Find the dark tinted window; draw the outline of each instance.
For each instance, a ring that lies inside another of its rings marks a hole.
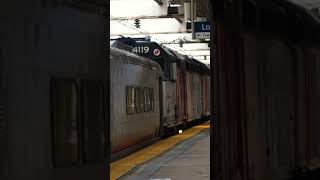
[[[133,87],[127,86],[126,91],[127,101],[126,105],[127,103],[127,113],[130,114],[135,113],[135,88]]]
[[[151,111],[151,102],[150,91],[149,89],[151,88],[145,88],[143,89],[144,97],[144,111],[147,112]]]
[[[106,133],[104,107],[105,103],[104,89],[103,82],[87,80],[82,80],[77,84],[74,80],[61,79],[53,80],[52,87],[52,111],[53,153],[53,160],[55,167],[69,167],[76,164],[85,163],[104,162],[106,158]]]
[[[150,99],[151,107],[150,107],[153,112],[154,108],[154,95],[153,88],[149,88],[150,94]]]
[[[98,81],[83,81],[82,86],[82,91],[83,103],[82,107],[83,119],[83,130],[82,134],[84,145],[84,158],[85,162],[103,162],[105,159],[105,142],[106,140],[104,115],[104,98],[103,83]]]
[[[144,101],[143,98],[143,91],[142,93],[143,88],[138,87],[137,89],[136,87],[135,100],[136,112],[139,113],[143,112],[144,111],[143,106]]]
[[[132,87],[128,86],[126,90],[127,100],[127,113],[129,114],[138,113],[154,111],[153,110],[154,99],[153,94],[153,89],[151,88],[136,87]]]
[[[54,158],[54,162],[57,167],[69,166],[78,162],[79,156],[78,145],[79,141],[78,134],[78,125],[77,102],[78,104],[77,94],[78,92],[75,83],[71,80],[54,80],[52,86],[52,96],[53,124]]]

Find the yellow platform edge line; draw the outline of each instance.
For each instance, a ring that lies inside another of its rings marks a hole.
[[[111,180],[115,180],[128,172],[133,168],[138,165],[155,157],[167,150],[176,144],[193,136],[197,134],[203,130],[209,128],[210,126],[210,121],[208,121],[200,125],[191,128],[186,130],[182,133],[159,141],[143,149],[129,155],[110,164],[110,178]]]

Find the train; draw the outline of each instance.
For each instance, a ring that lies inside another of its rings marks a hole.
[[[112,154],[127,149],[145,141],[154,139],[158,136],[160,125],[160,83],[162,75],[161,67],[157,63],[120,49],[110,47],[110,76],[111,82],[110,109],[111,151]]]
[[[140,145],[152,143],[160,137],[167,137],[177,132],[178,130],[189,127],[200,121],[208,119],[210,115],[209,108],[209,91],[210,71],[207,66],[196,60],[180,54],[177,52],[151,41],[138,41],[128,38],[120,39],[113,43],[110,51],[111,71],[110,77],[111,81],[111,146],[112,160],[117,159],[129,153],[129,149],[138,149]]]
[[[211,178],[222,180],[260,180],[271,179],[282,180],[305,179],[320,179],[320,130],[320,80],[320,40],[319,1],[267,1],[245,0],[228,2],[220,1],[212,1],[210,7],[213,13],[211,20],[215,32],[212,36],[214,47],[211,52],[212,56],[211,66],[215,68],[212,72],[212,81],[213,85],[212,94],[214,121],[214,126],[211,126],[211,165]]]

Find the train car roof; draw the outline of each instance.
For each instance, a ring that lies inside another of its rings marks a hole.
[[[169,51],[176,56],[177,60],[181,62],[182,61],[183,61],[187,62],[189,69],[195,70],[196,71],[208,73],[210,70],[205,64],[193,58],[189,58],[188,56],[180,54],[179,52],[173,50],[168,48]]]
[[[111,40],[113,41],[110,41],[110,47],[112,47],[124,50],[131,52],[132,51],[132,47],[131,46],[120,41],[115,40]]]
[[[210,68],[208,68],[208,66],[196,59],[192,59],[200,66],[200,68],[203,73],[210,74]]]
[[[179,53],[178,52],[171,49],[169,49],[176,58],[178,58],[179,61],[187,61],[187,58],[183,55]]]
[[[173,57],[176,57],[170,48],[163,46],[159,46],[162,47],[165,52],[169,55]]]
[[[125,50],[120,49],[115,47],[110,47],[110,52],[114,52],[124,56],[131,57],[130,59],[127,59],[128,63],[137,64],[146,65],[150,66],[153,70],[158,69],[161,73],[162,71],[162,70],[159,64],[156,62],[144,57],[138,55],[134,53],[129,52]]]
[[[185,55],[183,55],[165,46],[161,45],[160,46],[157,42],[151,41],[137,41],[133,39],[129,38],[122,38],[118,41],[114,42],[112,46],[118,48],[123,49],[130,52],[134,50],[134,48],[142,48],[145,46],[149,47],[149,51],[146,53],[141,52],[140,53],[141,49],[136,49],[136,51],[138,51],[138,56],[141,56],[152,60],[155,62],[163,61],[176,62],[186,62],[187,64],[188,69],[199,72],[207,72],[209,69],[201,62],[196,60],[192,60],[192,59]],[[156,49],[160,50],[160,53],[156,56],[154,50]],[[131,49],[129,48],[127,47],[131,47]]]

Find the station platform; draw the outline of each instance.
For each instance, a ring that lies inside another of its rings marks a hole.
[[[110,175],[112,180],[116,179],[123,180],[186,180],[184,179],[193,180],[210,180],[210,130],[209,126],[210,122],[205,123],[186,130],[180,134],[164,139],[156,143],[115,162],[111,163]]]

